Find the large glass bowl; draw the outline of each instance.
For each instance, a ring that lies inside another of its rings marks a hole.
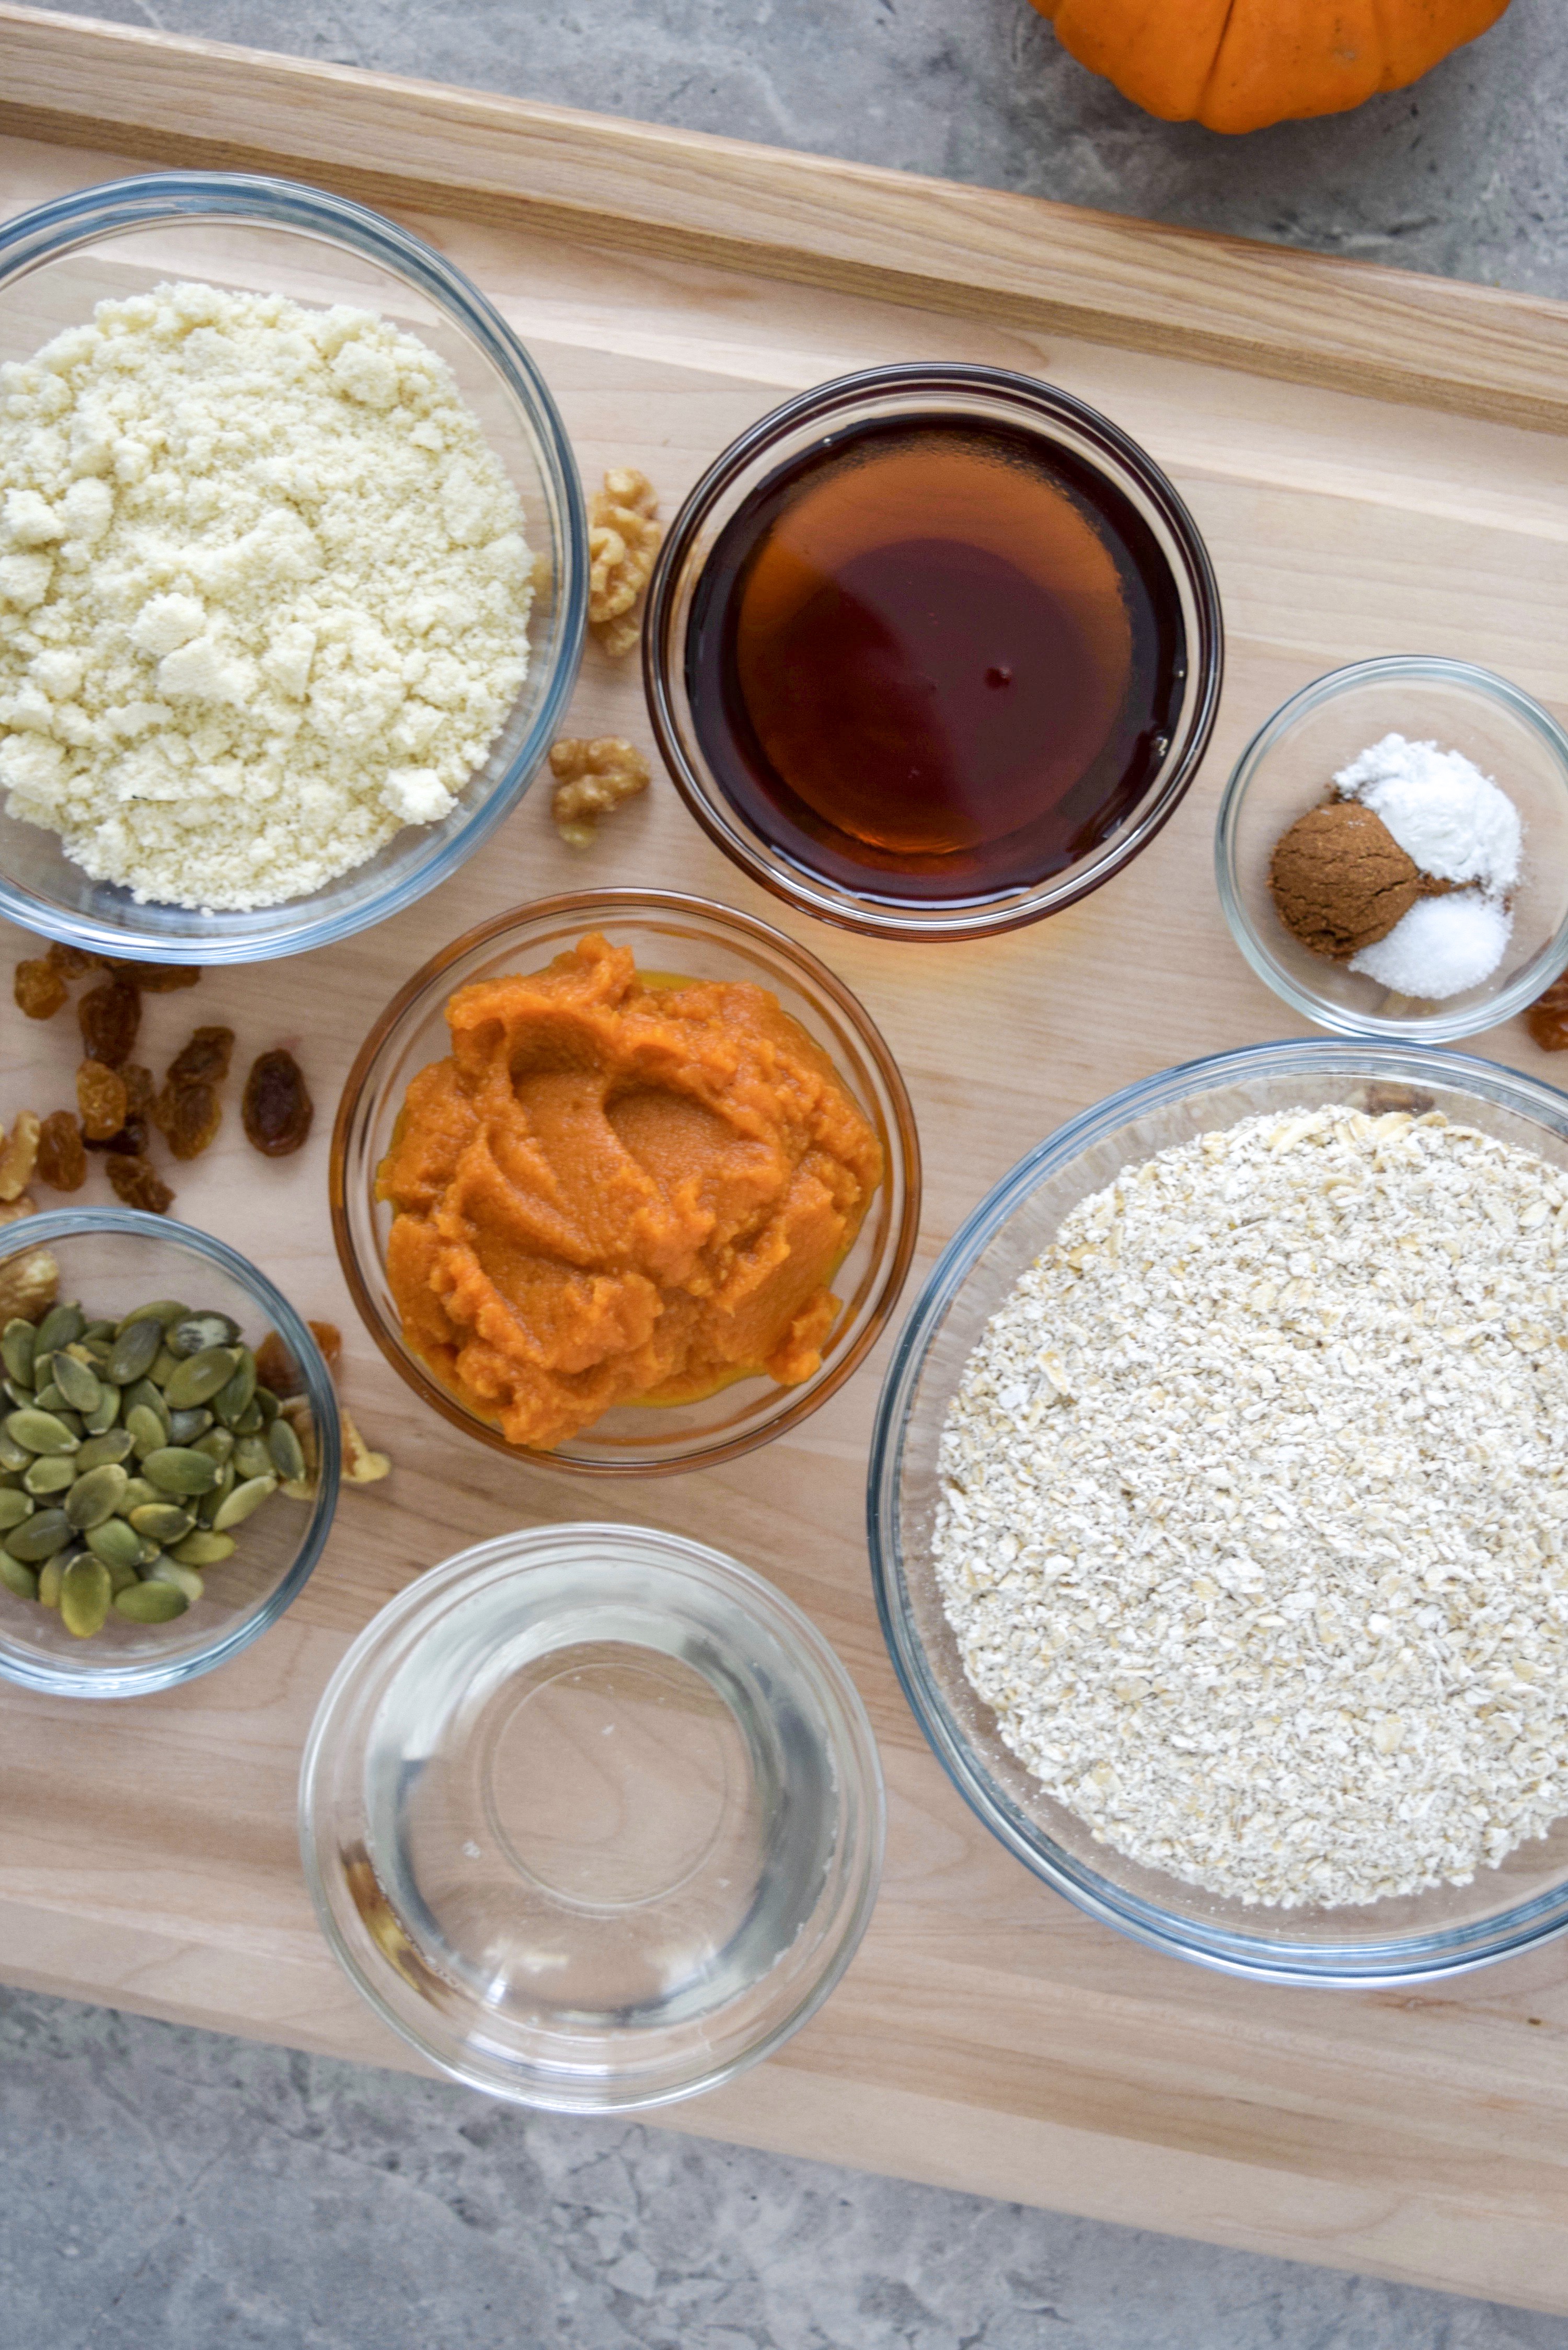
[[[162,1217],[105,1206],[35,1214],[0,1230],[0,1265],[36,1248],[51,1252],[59,1268],[59,1298],[81,1304],[91,1317],[117,1316],[153,1299],[178,1299],[192,1309],[227,1314],[254,1349],[269,1330],[277,1330],[295,1360],[312,1409],[321,1461],[317,1494],[308,1504],[276,1494],[243,1524],[233,1556],[206,1574],[204,1596],[184,1614],[162,1625],[135,1626],[112,1611],[101,1633],[82,1640],[67,1631],[57,1612],[0,1587],[0,1676],[26,1687],[77,1698],[133,1697],[187,1681],[227,1661],[265,1631],[297,1596],[319,1558],[333,1522],[339,1475],[339,1427],[331,1378],[310,1330],[277,1289],[238,1253],[215,1238]]]
[[[344,1658],[320,1703],[301,1767],[300,1825],[304,1868],[325,1936],[353,1983],[383,2019],[427,2058],[469,2085],[529,2106],[601,2113],[659,2105],[710,2088],[776,2048],[816,2011],[849,1963],[872,1913],[883,1851],[884,1798],[876,1745],[857,1691],[820,1632],[772,1586],[729,1557],[680,1537],[626,1525],[577,1523],[505,1534],[423,1575],[372,1620]]]
[[[1291,1983],[1357,1986],[1422,1981],[1515,1954],[1568,1929],[1568,1817],[1469,1883],[1351,1908],[1282,1910],[1247,1907],[1125,1859],[1050,1797],[1002,1742],[992,1711],[970,1687],[942,1604],[931,1558],[940,1432],[971,1350],[1021,1274],[1053,1241],[1066,1212],[1132,1162],[1255,1114],[1342,1102],[1372,1109],[1432,1107],[1568,1170],[1568,1096],[1495,1065],[1455,1054],[1382,1043],[1315,1039],[1249,1047],[1168,1070],[1117,1094],[1050,1136],[993,1189],[946,1250],[902,1333],[879,1405],[869,1468],[868,1517],[873,1571],[884,1631],[895,1667],[922,1730],[961,1793],[1007,1848],[1038,1877],[1089,1914],[1154,1948],[1238,1974]]]
[[[453,942],[416,973],[385,1011],[362,1046],[344,1087],[333,1139],[329,1177],[334,1235],[348,1284],[372,1338],[411,1389],[452,1424],[511,1457],[554,1461],[580,1472],[651,1474],[712,1466],[783,1434],[828,1399],[864,1358],[895,1306],[914,1251],[920,1201],[919,1147],[909,1095],[888,1046],[859,1002],[824,963],[771,927],[732,909],[673,892],[610,889],[565,895],[500,916]],[[444,1006],[456,989],[478,979],[535,972],[592,931],[632,951],[639,970],[699,979],[745,982],[766,988],[826,1053],[881,1142],[886,1172],[851,1250],[832,1280],[842,1305],[817,1371],[788,1388],[760,1376],[740,1380],[700,1402],[663,1407],[628,1405],[613,1410],[546,1454],[523,1452],[439,1382],[407,1345],[385,1267],[392,1211],[374,1196],[378,1170],[389,1149],[410,1078],[451,1050]]]
[[[0,911],[28,930],[116,957],[206,963],[254,962],[332,943],[401,910],[453,873],[517,804],[546,754],[575,683],[586,624],[587,546],[584,503],[565,428],[535,363],[499,314],[459,270],[416,236],[361,205],[288,181],[232,173],[175,171],[107,183],[56,200],[0,226],[0,362],[26,359],[61,329],[87,321],[99,299],[128,296],[171,278],[199,279],[232,290],[281,293],[313,309],[341,302],[373,310],[421,338],[446,361],[520,498],[538,578],[529,627],[529,675],[484,764],[471,776],[452,814],[434,825],[406,827],[372,858],[303,898],[252,911],[211,912],[134,900],[126,889],[92,879],[67,857],[56,834],[0,814]]]
[[[985,935],[1034,921],[1083,898],[1137,857],[1174,813],[1202,760],[1218,708],[1223,661],[1222,618],[1213,570],[1197,525],[1171,483],[1146,452],[1106,418],[1069,394],[1027,375],[972,364],[919,362],[875,368],[829,381],[768,413],[724,451],[693,488],[668,532],[649,588],[643,643],[645,693],[659,749],[691,811],[719,847],[755,880],[796,908],[845,928],[880,936],[932,941]],[[702,629],[719,624],[705,609],[704,568],[727,524],[755,492],[806,453],[836,447],[868,425],[957,421],[982,434],[988,426],[1026,434],[1038,447],[1042,467],[1064,482],[1086,473],[1124,506],[1147,541],[1150,591],[1167,610],[1178,650],[1171,671],[1180,686],[1168,732],[1152,743],[1150,772],[1135,803],[1075,864],[1005,888],[930,899],[878,891],[869,868],[860,882],[835,877],[781,849],[741,810],[705,747],[691,698],[695,655]]]

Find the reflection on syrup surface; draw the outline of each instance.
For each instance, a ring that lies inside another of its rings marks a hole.
[[[1169,565],[1129,502],[1086,467],[1020,428],[939,418],[874,421],[780,469],[746,501],[718,538],[697,588],[687,645],[687,681],[697,731],[715,775],[745,818],[785,856],[828,879],[883,899],[972,899],[1042,880],[1089,855],[1136,806],[1157,771],[1181,702],[1186,650]]]

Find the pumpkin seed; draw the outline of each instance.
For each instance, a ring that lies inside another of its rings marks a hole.
[[[259,1402],[254,1395],[251,1400],[231,1424],[236,1435],[251,1435],[264,1430],[266,1423]]]
[[[105,1374],[110,1351],[110,1345],[107,1340],[94,1336],[90,1330],[75,1344],[79,1352],[100,1379]]]
[[[211,1527],[216,1512],[236,1482],[232,1461],[218,1464],[218,1482],[211,1491],[197,1501],[196,1506],[199,1523]]]
[[[116,1424],[121,1409],[120,1391],[106,1380],[102,1385],[99,1403],[94,1410],[84,1415],[83,1427],[88,1435],[102,1434]]]
[[[95,1410],[101,1400],[102,1388],[99,1379],[88,1363],[67,1349],[56,1352],[53,1367],[53,1379],[67,1407],[85,1414]]]
[[[114,1596],[113,1605],[117,1612],[132,1621],[143,1624],[156,1624],[169,1621],[185,1612],[189,1603],[184,1594],[168,1581],[136,1582]]]
[[[247,1480],[274,1473],[272,1457],[265,1438],[257,1433],[240,1437],[235,1446],[233,1457],[238,1480]]]
[[[274,1391],[265,1387],[258,1385],[253,1400],[255,1407],[259,1409],[264,1425],[268,1427],[277,1418],[280,1409],[280,1399]]]
[[[52,1507],[36,1513],[33,1516],[11,1531],[5,1538],[4,1548],[13,1557],[29,1565],[37,1565],[70,1542],[73,1531],[62,1509]]]
[[[80,1475],[107,1463],[123,1464],[132,1451],[132,1440],[129,1432],[121,1428],[91,1435],[84,1440],[74,1461],[75,1471]]]
[[[237,1544],[231,1535],[199,1527],[172,1545],[171,1554],[176,1562],[191,1568],[204,1568],[218,1565],[234,1554]]]
[[[163,1501],[164,1497],[142,1476],[132,1474],[130,1480],[122,1507],[122,1513],[128,1515],[137,1507]]]
[[[90,1638],[102,1628],[113,1596],[111,1579],[103,1563],[88,1553],[72,1561],[61,1578],[59,1604],[62,1621],[68,1631],[78,1638]]]
[[[161,1390],[164,1388],[181,1358],[174,1356],[166,1345],[160,1351],[149,1371],[148,1377]]]
[[[32,1368],[36,1345],[36,1326],[23,1317],[16,1317],[7,1323],[0,1336],[0,1357],[9,1377],[30,1388],[32,1384]]]
[[[33,1498],[24,1491],[16,1489],[0,1491],[0,1533],[7,1533],[34,1514],[35,1505]]]
[[[110,1517],[102,1523],[88,1530],[85,1537],[88,1548],[106,1565],[134,1572],[157,1555],[158,1545],[143,1539],[123,1518]]]
[[[251,1478],[242,1483],[236,1483],[222,1502],[210,1521],[213,1531],[219,1534],[242,1523],[275,1491],[277,1481],[274,1475]]]
[[[165,1385],[165,1397],[171,1412],[207,1403],[234,1376],[237,1367],[235,1351],[231,1346],[211,1346],[182,1361]]]
[[[143,1464],[151,1453],[167,1447],[169,1431],[164,1423],[150,1407],[137,1403],[127,1414],[125,1424],[138,1461]]]
[[[178,1323],[168,1332],[167,1344],[171,1351],[179,1357],[192,1358],[202,1352],[231,1348],[239,1341],[241,1334],[237,1325],[223,1314],[212,1312],[193,1314]]]
[[[235,1448],[235,1440],[231,1431],[223,1427],[214,1427],[193,1440],[192,1449],[205,1452],[221,1464],[231,1459]]]
[[[208,1409],[193,1408],[170,1413],[169,1441],[177,1445],[192,1445],[213,1426],[213,1416]]]
[[[6,1416],[4,1424],[5,1433],[17,1444],[26,1448],[29,1455],[75,1453],[79,1448],[79,1441],[67,1424],[57,1415],[35,1407],[17,1409]]]
[[[182,1303],[171,1300],[155,1300],[138,1306],[120,1318],[114,1329],[117,1338],[136,1324],[147,1320],[156,1323],[161,1331],[188,1317],[189,1308]]]
[[[23,1472],[22,1484],[25,1491],[33,1495],[64,1492],[74,1482],[77,1472],[75,1460],[69,1456],[40,1456]]]
[[[220,1466],[206,1454],[183,1447],[167,1446],[146,1454],[140,1464],[148,1480],[163,1493],[202,1496],[213,1491],[220,1480]]]
[[[272,1461],[280,1477],[286,1481],[302,1479],[306,1473],[305,1455],[297,1435],[289,1421],[280,1417],[273,1421],[267,1432],[267,1442]]]
[[[254,1356],[248,1347],[241,1346],[237,1350],[239,1359],[237,1367],[229,1379],[213,1399],[213,1409],[219,1419],[232,1429],[252,1404],[256,1386],[256,1368]]]
[[[127,1513],[129,1522],[140,1535],[163,1545],[171,1546],[192,1530],[195,1523],[194,1514],[166,1500],[137,1505]]]
[[[20,1444],[5,1430],[4,1426],[0,1422],[0,1467],[5,1473],[14,1474],[25,1470],[35,1456],[27,1448]]]
[[[30,1401],[34,1408],[48,1411],[57,1411],[67,1408],[63,1393],[51,1376],[43,1381],[31,1397]]]
[[[39,1577],[35,1570],[0,1549],[0,1582],[16,1596],[22,1598],[36,1599],[38,1595]]]
[[[79,1337],[86,1326],[86,1319],[78,1305],[66,1303],[55,1305],[37,1325],[36,1344],[38,1354],[48,1354]]]
[[[137,1568],[110,1562],[104,1562],[109,1575],[112,1589],[116,1596],[122,1590],[139,1584],[141,1578],[140,1574]]]
[[[108,1364],[108,1375],[118,1386],[126,1387],[145,1377],[161,1347],[161,1325],[153,1315],[144,1313],[140,1318],[123,1325],[114,1339]]]
[[[67,1517],[74,1529],[83,1533],[102,1523],[119,1509],[129,1480],[124,1468],[117,1464],[105,1463],[78,1476],[68,1492],[64,1506]]]
[[[53,1416],[57,1418],[69,1433],[80,1440],[86,1431],[81,1415],[63,1405],[52,1407]]]
[[[111,1341],[115,1334],[117,1326],[112,1319],[103,1318],[88,1323],[83,1333],[83,1342],[90,1344]]]
[[[26,1408],[35,1401],[35,1392],[31,1385],[6,1376],[0,1383],[0,1388],[15,1408]]]
[[[73,1554],[61,1553],[46,1562],[38,1571],[36,1596],[41,1604],[53,1608],[59,1607],[61,1583],[65,1570]]]
[[[201,1575],[193,1568],[171,1558],[161,1558],[148,1571],[142,1582],[169,1585],[184,1593],[188,1601],[193,1604],[203,1596],[204,1586]]]

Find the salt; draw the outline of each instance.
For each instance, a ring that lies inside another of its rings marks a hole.
[[[1518,883],[1521,844],[1521,822],[1512,801],[1463,754],[1389,733],[1334,778],[1341,798],[1356,798],[1377,816],[1397,842],[1428,878],[1460,884],[1478,884],[1490,895],[1504,896]]]
[[[1358,951],[1347,968],[1404,995],[1438,1003],[1480,984],[1492,974],[1502,959],[1512,927],[1512,917],[1501,902],[1472,889],[1420,899],[1385,938]]]

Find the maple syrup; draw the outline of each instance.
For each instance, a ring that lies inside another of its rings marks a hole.
[[[1147,795],[1175,731],[1186,679],[1186,642],[1170,562],[1129,499],[1091,467],[1020,427],[940,415],[879,419],[853,428],[783,466],[753,493],[720,533],[696,587],[686,640],[686,681],[695,730],[715,779],[750,825],[793,863],[868,897],[896,900],[979,899],[1041,882],[1090,855]]]

